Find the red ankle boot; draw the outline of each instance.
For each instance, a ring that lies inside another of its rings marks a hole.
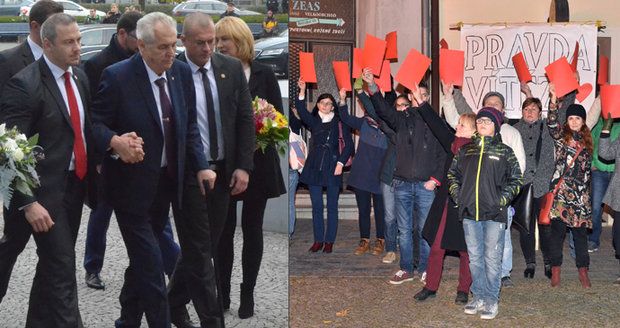
[[[588,274],[588,268],[586,267],[582,267],[578,269],[579,275],[579,279],[581,283],[583,288],[591,288],[591,284],[590,281]]]
[[[551,285],[552,287],[556,287],[560,285],[560,281],[561,267],[559,266],[553,266],[551,269],[551,275],[552,273],[551,280]]]

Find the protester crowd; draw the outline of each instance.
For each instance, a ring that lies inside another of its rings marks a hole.
[[[327,94],[320,94],[312,111],[307,110],[305,80],[298,81],[299,93],[293,110],[294,134],[301,134],[302,126],[311,133],[307,154],[295,152],[289,174],[291,193],[290,234],[293,239],[295,221],[294,196],[298,182],[305,184],[310,190],[314,239],[309,251],[329,253],[337,246],[338,199],[343,187],[343,170],[352,160],[346,187],[353,190],[358,209],[360,241],[352,253],[358,256],[369,253],[388,265],[400,259],[389,284],[399,285],[417,278],[426,284],[413,298],[420,302],[436,295],[441,279],[444,255],[450,250],[460,256],[459,276],[455,303],[463,305],[466,314],[480,314],[482,319],[493,319],[499,313],[500,289],[514,287],[512,257],[511,226],[518,230],[520,244],[526,265],[523,272],[525,278],[534,278],[536,267],[535,243],[537,230],[544,261],[544,272],[553,288],[560,285],[564,241],[568,238],[582,288],[592,287],[588,273],[590,264],[589,255],[600,248],[601,218],[605,204],[611,208],[614,219],[613,237],[616,258],[620,260],[620,226],[617,209],[618,185],[614,161],[620,154],[619,127],[611,116],[602,117],[600,97],[588,111],[576,101],[576,90],[558,98],[553,81],[548,84],[549,103],[544,106],[539,99],[546,95],[533,95],[527,83],[521,83],[522,98],[521,119],[511,124],[505,114],[505,98],[500,92],[490,91],[483,97],[481,109],[473,109],[466,102],[459,87],[442,82],[440,104],[430,104],[428,88],[422,81],[415,90],[381,91],[371,69],[366,67],[353,85],[361,115],[355,116],[348,110],[346,89],[340,89],[337,97]],[[327,190],[327,234],[324,230],[323,190]],[[356,131],[359,141],[355,152],[351,148],[351,131]],[[374,216],[376,233],[373,244],[371,240],[371,209]],[[305,156],[305,165],[300,165],[299,156]],[[542,107],[549,108],[545,118]],[[620,278],[613,283],[620,285]]]
[[[80,31],[75,19],[63,13],[62,5],[50,0],[40,0],[33,6],[30,16],[30,34],[24,43],[0,53],[0,123],[16,127],[28,137],[37,136],[44,155],[35,165],[40,184],[31,190],[17,189],[4,211],[4,233],[0,243],[0,301],[5,298],[12,268],[32,235],[37,245],[38,260],[27,311],[26,327],[84,327],[78,304],[75,248],[84,202],[91,208],[84,259],[87,287],[105,289],[104,279],[100,274],[104,260],[107,231],[111,215],[115,213],[129,259],[120,296],[120,316],[113,324],[117,327],[139,327],[144,315],[149,327],[225,327],[223,312],[229,310],[237,200],[243,202],[242,224],[243,236],[241,302],[238,314],[243,320],[254,315],[254,291],[263,253],[262,225],[268,200],[286,192],[278,154],[272,144],[261,150],[256,144],[252,99],[259,96],[281,112],[282,102],[278,82],[271,68],[254,61],[254,42],[250,29],[240,18],[225,17],[215,24],[207,14],[195,13],[185,17],[181,38],[186,51],[176,56],[177,22],[163,13],[142,14],[131,10],[122,15],[113,9],[111,16],[117,16],[117,29],[108,46],[85,63],[80,63]],[[191,300],[201,324],[191,323],[186,306]],[[174,240],[171,224],[173,218],[180,243]]]

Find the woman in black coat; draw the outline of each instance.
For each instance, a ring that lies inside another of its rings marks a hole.
[[[456,304],[467,304],[469,291],[472,280],[469,268],[469,261],[462,223],[459,219],[457,206],[449,195],[446,180],[446,174],[452,162],[453,157],[460,147],[470,142],[471,136],[475,130],[475,116],[471,114],[462,114],[457,125],[456,135],[452,132],[441,118],[430,108],[421,108],[419,113],[447,152],[448,156],[444,165],[444,172],[441,178],[443,188],[438,189],[423,229],[422,235],[431,246],[427,269],[426,284],[424,288],[413,297],[421,302],[435,295],[440,283],[443,266],[443,261],[446,250],[458,251],[460,256],[459,277],[459,284],[457,288]]]
[[[254,169],[250,177],[249,183],[245,192],[231,198],[226,223],[219,242],[217,261],[224,309],[228,309],[230,305],[230,285],[234,255],[234,236],[237,220],[237,201],[243,201],[241,223],[243,234],[242,263],[243,279],[241,286],[241,303],[238,313],[240,318],[244,319],[253,316],[254,306],[253,293],[261,263],[263,251],[263,235],[262,228],[267,199],[278,197],[286,192],[284,181],[280,166],[279,156],[274,146],[268,146],[264,152],[258,148],[254,153]],[[247,25],[241,19],[234,17],[227,17],[220,20],[216,25],[216,39],[218,51],[224,54],[238,58],[241,62],[247,77],[251,96],[265,99],[278,110],[282,112],[282,100],[279,85],[274,73],[271,68],[263,64],[253,61],[254,51],[253,37]]]

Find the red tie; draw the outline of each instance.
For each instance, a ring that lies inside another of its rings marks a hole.
[[[82,135],[80,117],[77,101],[71,83],[71,75],[68,71],[64,73],[65,85],[69,106],[71,121],[74,134],[74,145],[73,149],[75,157],[75,170],[77,177],[81,180],[85,177],[87,170],[87,162],[85,149]]]

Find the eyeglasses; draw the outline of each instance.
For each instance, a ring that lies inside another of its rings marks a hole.
[[[475,120],[477,124],[485,125],[489,125],[493,124],[493,121],[491,119],[485,118],[480,118]]]

